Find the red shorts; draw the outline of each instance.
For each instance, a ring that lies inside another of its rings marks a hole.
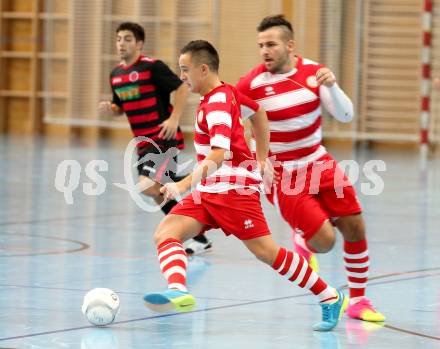
[[[216,228],[221,228],[226,235],[233,235],[242,240],[247,240],[263,236],[270,235],[270,232],[263,214],[260,201],[260,194],[256,192],[250,195],[239,195],[235,190],[219,193],[208,193],[195,190],[184,198],[181,202],[173,207],[170,214],[188,216],[193,218],[205,225],[204,231]]]
[[[342,170],[331,156],[327,154],[313,164],[311,164],[305,168],[291,172],[291,178],[285,177],[286,169],[283,175],[284,180],[279,183],[273,193],[267,197],[274,204],[273,196],[275,191],[278,203],[282,216],[290,225],[295,230],[308,240],[315,234],[326,220],[343,216],[361,213],[362,210],[354,189]],[[318,166],[322,167],[317,171]]]

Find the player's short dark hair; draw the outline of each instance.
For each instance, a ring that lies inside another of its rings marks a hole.
[[[124,22],[120,24],[119,25],[116,30],[116,33],[120,33],[118,32],[125,30],[132,32],[137,42],[138,41],[145,41],[145,33],[144,29],[140,24],[133,22]]]
[[[212,44],[207,41],[203,40],[193,40],[188,43],[181,49],[180,53],[183,54],[190,53],[192,58],[199,64],[207,64],[211,71],[218,72],[219,68],[219,57],[218,53]]]
[[[275,27],[280,27],[283,31],[286,40],[293,40],[294,36],[294,31],[292,26],[290,22],[286,19],[284,15],[280,14],[278,15],[268,16],[263,19],[258,26],[257,29],[258,32],[262,32],[265,31],[270,28]]]

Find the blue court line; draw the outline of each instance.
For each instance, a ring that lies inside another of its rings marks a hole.
[[[435,267],[433,268],[429,268],[405,272],[399,272],[389,273],[373,277],[369,277],[368,281],[368,286],[374,285],[378,285],[397,282],[404,281],[426,277],[432,277],[436,276],[440,274],[436,274],[420,275],[414,277],[400,278],[396,280],[385,281],[375,282],[370,281],[375,280],[393,277],[424,272],[440,270],[440,267]],[[52,290],[69,291],[88,292],[89,289],[59,287],[48,286],[34,285],[2,284],[0,284],[0,287],[9,287],[22,288],[39,289]],[[250,302],[255,300],[246,300],[234,298],[234,299],[227,298],[209,297],[205,297],[197,296],[197,298],[204,299],[214,300],[231,301],[237,301]],[[144,293],[115,290],[115,292],[119,294],[134,295],[139,295],[143,297]],[[341,289],[347,289],[348,285],[346,284],[339,287]],[[136,272],[131,274],[124,273],[124,275],[135,275],[141,272]],[[4,290],[10,290],[5,288]]]
[[[308,293],[299,295],[274,298],[262,300],[246,302],[228,305],[213,307],[186,312],[174,313],[170,313],[146,317],[128,320],[114,322],[110,327],[113,325],[130,323],[135,322],[149,320],[153,319],[170,317],[216,310],[233,308],[250,305],[268,303],[282,300],[306,297],[311,295]],[[0,338],[1,341],[13,340],[45,335],[59,333],[68,332],[92,328],[96,328],[95,326],[87,325],[89,326],[84,326],[65,329],[55,330],[22,335],[17,336]],[[440,337],[433,336],[400,328],[385,324],[383,327],[396,331],[418,336],[439,341],[440,341]],[[371,286],[417,279],[425,278],[440,275],[438,274],[430,274],[426,275],[417,276],[395,280],[375,282],[368,285]],[[381,276],[373,277],[370,279],[377,279],[418,272],[416,271],[411,271],[409,272],[403,272],[388,274]],[[421,272],[440,269],[440,268],[430,268],[419,271]],[[348,285],[344,285],[339,288],[346,288]]]
[[[89,291],[90,289],[69,288],[57,287],[42,286],[36,285],[27,285],[5,284],[1,284],[0,283],[0,292],[4,291],[8,291],[12,288],[21,288],[38,289],[47,290],[80,292],[84,293]],[[247,299],[227,298],[213,297],[209,297],[197,296],[197,299],[215,300],[220,301],[238,301],[247,302],[253,300]],[[144,296],[146,293],[135,292],[121,291],[114,289],[115,293],[123,295]],[[1,287],[5,287],[3,290]],[[128,274],[123,274],[126,275]]]

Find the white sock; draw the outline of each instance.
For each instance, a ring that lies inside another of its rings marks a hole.
[[[361,297],[356,297],[350,298],[349,304],[352,305],[357,303],[364,298],[366,297],[362,296],[359,296]]]

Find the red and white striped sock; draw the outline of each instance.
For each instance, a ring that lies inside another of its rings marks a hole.
[[[365,289],[368,281],[369,259],[367,244],[366,238],[365,239],[355,242],[344,241],[344,263],[348,278],[348,282],[350,297],[350,304],[355,304],[365,296]]]
[[[181,241],[176,239],[168,239],[158,245],[157,249],[158,257],[162,273],[168,281],[168,289],[176,289],[187,292],[186,282],[187,256]]]
[[[299,287],[308,289],[320,299],[321,303],[334,303],[338,298],[336,290],[328,285],[320,278],[318,274],[314,272],[308,264],[304,257],[295,252],[289,251],[281,247],[275,261],[272,266],[273,269],[290,281],[298,285]]]

